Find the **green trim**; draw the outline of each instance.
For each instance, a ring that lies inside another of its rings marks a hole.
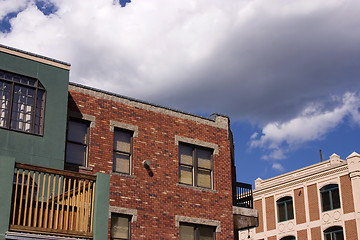
[[[94,217],[93,236],[93,240],[102,240],[108,238],[108,233],[109,211],[109,201],[110,179],[110,175],[102,173],[96,173],[97,178],[96,181],[94,209]]]

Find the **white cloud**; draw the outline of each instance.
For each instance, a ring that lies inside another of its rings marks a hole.
[[[285,169],[284,168],[280,163],[273,163],[272,165],[272,169],[275,170],[282,172],[284,172]]]
[[[303,143],[323,138],[326,134],[343,122],[346,117],[349,117],[351,121],[360,125],[359,111],[360,101],[360,96],[354,93],[347,93],[340,99],[336,98],[332,99],[338,104],[333,109],[324,111],[319,104],[313,104],[304,109],[302,113],[297,117],[288,121],[280,123],[274,122],[268,124],[263,128],[261,136],[257,139],[251,138],[250,145],[253,149],[257,147],[272,150],[270,154],[263,157],[265,159],[279,159],[284,158],[283,153],[284,149],[295,148]],[[283,151],[278,149],[283,148]]]
[[[26,0],[14,0],[8,1],[4,0],[0,0],[0,20],[9,13],[16,12],[17,12],[26,7],[28,1]]]

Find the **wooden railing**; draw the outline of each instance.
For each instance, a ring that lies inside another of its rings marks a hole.
[[[64,236],[92,238],[94,199],[96,177],[91,175],[81,174],[67,171],[52,169],[24,164],[16,163],[14,179],[10,225],[10,230],[16,231]]]
[[[235,206],[247,208],[253,208],[253,199],[252,186],[253,185],[244,183],[238,182],[234,182],[233,204]]]

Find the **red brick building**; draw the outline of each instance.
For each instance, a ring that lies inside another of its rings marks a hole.
[[[339,156],[334,153],[328,160],[291,172],[268,179],[264,180],[260,179],[255,180],[254,201],[254,208],[258,210],[259,218],[259,226],[248,231],[248,230],[241,231],[239,235],[241,240],[246,239],[289,240],[293,239],[306,240],[356,240],[360,238],[360,155],[354,152],[345,160],[341,160]]]
[[[204,239],[234,239],[234,221],[238,215],[246,215],[252,218],[256,217],[256,211],[250,209],[246,214],[238,212],[243,208],[233,207],[233,198],[235,179],[232,138],[228,117],[215,114],[208,119],[158,106],[106,92],[75,84],[70,84],[69,91],[68,131],[66,157],[66,168],[72,170],[90,174],[100,172],[110,174],[109,238],[116,239]]]

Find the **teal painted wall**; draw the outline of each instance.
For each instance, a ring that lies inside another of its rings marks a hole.
[[[109,199],[110,181],[110,177],[108,174],[98,173],[96,174],[97,178],[96,181],[94,205],[94,217],[93,236],[93,240],[101,240],[108,239],[108,233],[109,211]]]
[[[14,157],[16,162],[25,163],[60,169],[64,167],[65,144],[66,130],[69,71],[64,69],[37,62],[35,61],[0,52],[0,69],[19,74],[31,77],[36,78],[42,83],[46,90],[45,115],[43,136],[34,135],[0,128],[0,156]]]

